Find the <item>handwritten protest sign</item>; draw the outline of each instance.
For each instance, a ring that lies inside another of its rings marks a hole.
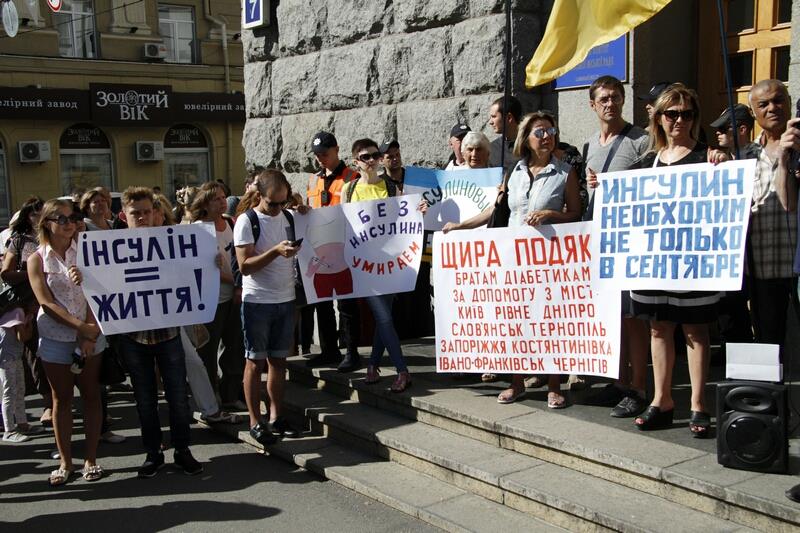
[[[434,284],[437,302],[435,309],[437,372],[577,374],[618,378],[620,322],[620,298],[618,292],[600,295],[590,289],[590,223],[572,223],[551,226],[483,229],[434,234],[433,253]]]
[[[497,188],[502,180],[503,168],[469,169],[447,171],[407,166],[404,181],[404,193],[420,193],[430,206],[424,217],[425,229],[431,231],[441,230],[447,222],[460,222],[475,216],[494,203],[497,196]]]
[[[308,303],[337,299],[406,292],[414,289],[421,259],[423,234],[422,214],[417,210],[420,195],[407,195],[379,200],[351,203],[311,210],[305,215],[295,215],[296,237],[305,239],[297,256]]]
[[[83,278],[82,289],[105,335],[211,322],[214,317],[218,301],[220,277],[215,261],[218,247],[212,224],[192,224],[165,227],[85,232],[80,234],[78,244],[78,265]]]
[[[744,265],[744,255],[755,169],[755,160],[725,162],[719,165],[703,164],[650,168],[599,175],[592,226],[593,287],[598,290],[622,289],[699,290],[717,291],[740,290]]]

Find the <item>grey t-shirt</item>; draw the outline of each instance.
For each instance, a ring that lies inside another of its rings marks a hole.
[[[620,171],[627,170],[646,153],[649,140],[647,132],[638,126],[632,126],[619,145],[606,171]],[[598,174],[602,171],[609,153],[616,140],[616,136],[605,145],[601,145],[599,139],[599,131],[590,137],[584,144],[584,148],[586,155],[586,167],[592,169]],[[594,189],[589,189],[589,200],[587,210],[584,216],[584,221],[592,219]]]

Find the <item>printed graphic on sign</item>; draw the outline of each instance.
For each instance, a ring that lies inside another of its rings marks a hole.
[[[429,208],[424,217],[425,229],[431,231],[441,230],[447,222],[460,222],[475,216],[494,203],[497,196],[498,187],[502,181],[503,168],[452,170],[448,171],[407,166],[404,181],[404,193],[420,193],[423,199],[427,201]]]
[[[536,227],[496,228],[433,234],[433,274],[436,298],[435,313],[437,372],[480,373],[573,374],[618,377],[620,332],[620,296],[618,292],[599,294],[591,289],[590,223],[573,223]]]
[[[601,174],[595,196],[593,226],[592,255],[595,259],[592,266],[593,287],[598,290],[686,290],[735,291],[741,289],[745,247],[756,164],[755,160],[725,162],[718,165],[703,164],[660,167]]]
[[[311,210],[308,215],[295,215],[296,237],[304,240],[298,255],[299,266],[308,303],[336,299],[405,292],[414,290],[422,252],[423,223],[421,214],[416,208],[420,200],[420,195],[405,196],[372,201],[351,203]]]
[[[54,12],[58,12],[61,10],[63,2],[62,0],[47,0],[47,4],[51,11]]]
[[[79,237],[78,265],[83,277],[83,291],[105,335],[204,323],[213,320],[218,302],[220,275],[216,265],[217,243],[213,224],[192,224],[165,227],[106,231],[82,232]]]
[[[264,0],[243,0],[242,27],[246,29],[260,26],[268,23],[267,16],[269,15],[264,12]]]

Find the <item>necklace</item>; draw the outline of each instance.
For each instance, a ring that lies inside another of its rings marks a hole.
[[[690,148],[682,146],[678,146],[673,148],[667,148],[662,151],[662,160],[665,164],[670,165],[681,159],[691,152]]]

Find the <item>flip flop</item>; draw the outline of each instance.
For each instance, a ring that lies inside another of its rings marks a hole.
[[[566,407],[566,398],[559,393],[553,392],[548,392],[547,401],[547,407],[551,409],[562,409]]]
[[[103,468],[98,465],[91,465],[93,466],[85,467],[82,471],[82,476],[85,481],[90,482],[96,481],[102,478],[104,474]]]
[[[499,394],[497,398],[497,402],[501,404],[508,404],[513,403],[525,395],[526,392],[524,388],[520,392],[516,392],[512,389],[506,389]],[[507,394],[506,395],[507,391],[511,391],[511,395]]]
[[[49,485],[53,487],[65,484],[69,479],[73,472],[73,470],[69,469],[64,469],[60,468],[51,472],[48,481]]]

